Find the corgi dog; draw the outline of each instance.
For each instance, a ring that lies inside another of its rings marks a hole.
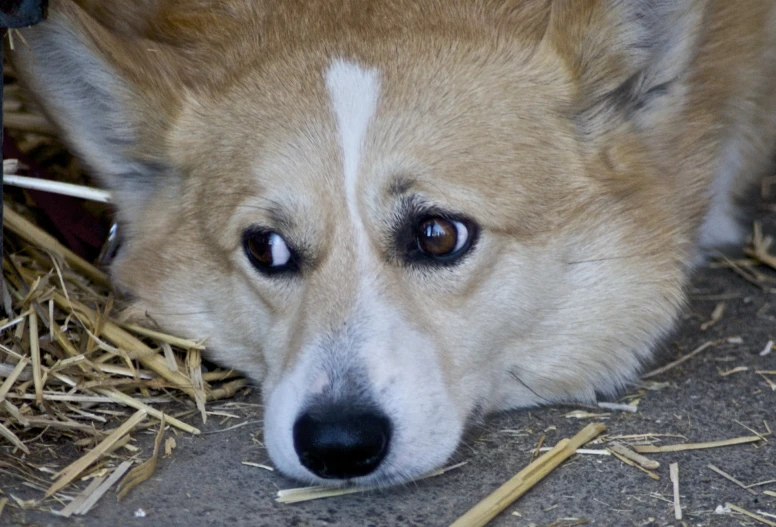
[[[133,311],[174,333],[207,340],[211,360],[241,371],[263,386],[265,444],[275,465],[287,475],[310,483],[386,485],[407,481],[443,464],[456,449],[467,424],[488,412],[612,395],[632,381],[674,324],[683,305],[688,274],[707,249],[741,242],[744,232],[739,204],[749,187],[772,169],[776,144],[776,2],[766,0],[598,0],[51,0],[48,21],[23,31],[26,42],[9,53],[18,74],[70,146],[114,196],[125,242],[111,270],[116,285],[129,295]]]

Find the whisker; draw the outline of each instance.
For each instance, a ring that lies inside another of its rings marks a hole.
[[[567,265],[574,265],[586,263],[592,263],[606,261],[624,259],[636,258],[648,256],[653,256],[656,252],[650,252],[648,253],[642,253],[638,254],[617,256],[589,259],[576,261],[566,262]]]
[[[509,373],[514,379],[527,389],[537,397],[549,404],[553,402],[548,399],[540,395],[521,379],[512,368]]]
[[[271,213],[275,212],[275,209],[270,207],[264,207],[256,205],[238,204],[239,205],[226,204],[218,206],[211,207],[216,209],[219,208],[226,208],[231,210],[237,208],[245,208],[262,211],[263,212]]]
[[[208,310],[204,311],[180,312],[162,312],[146,313],[146,316],[152,318],[155,316],[181,316],[204,315],[209,315],[213,314],[213,310]]]

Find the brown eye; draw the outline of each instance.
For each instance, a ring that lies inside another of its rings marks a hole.
[[[251,230],[244,233],[244,249],[250,261],[258,270],[268,274],[281,271],[290,270],[294,263],[294,259],[291,250],[285,240],[277,233],[273,231],[257,230],[255,231]]]
[[[422,220],[418,226],[416,237],[418,248],[424,253],[430,256],[439,257],[449,256],[459,251],[467,245],[469,234],[467,227],[461,222],[440,217],[432,217]]]

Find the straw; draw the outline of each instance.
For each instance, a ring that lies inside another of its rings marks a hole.
[[[563,439],[551,450],[534,461],[503,485],[471,509],[451,525],[451,527],[480,527],[484,526],[517,499],[524,494],[566,460],[574,454],[576,450],[602,433],[607,429],[603,423],[591,423],[570,439]]]

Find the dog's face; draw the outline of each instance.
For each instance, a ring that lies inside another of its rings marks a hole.
[[[108,145],[83,130],[68,128],[70,140],[98,170],[108,173],[129,238],[113,269],[118,283],[134,295],[136,309],[165,328],[207,340],[213,359],[264,383],[266,444],[274,462],[288,475],[313,482],[392,483],[415,477],[443,463],[457,446],[467,420],[484,411],[576,399],[594,399],[596,391],[611,392],[625,384],[671,324],[681,300],[687,237],[674,209],[675,195],[630,119],[612,112],[610,128],[598,121],[600,114],[578,102],[585,83],[561,43],[541,38],[550,22],[522,28],[523,34],[509,38],[495,29],[462,36],[441,31],[409,38],[387,30],[366,45],[349,33],[294,47],[258,46],[255,59],[235,63],[235,71],[196,82],[166,62],[174,52],[155,42],[153,51],[114,56],[133,41],[114,37],[64,0],[54,3],[54,20],[38,29],[31,48],[38,61],[18,61],[33,89],[44,93],[52,56],[99,70],[99,79],[109,78],[106,129],[125,117],[127,135]],[[62,122],[78,122],[73,113],[95,111],[81,101],[90,88],[50,104],[48,112]],[[139,80],[145,72],[183,79]],[[60,45],[74,33],[87,43]],[[615,60],[611,76],[629,73]]]

